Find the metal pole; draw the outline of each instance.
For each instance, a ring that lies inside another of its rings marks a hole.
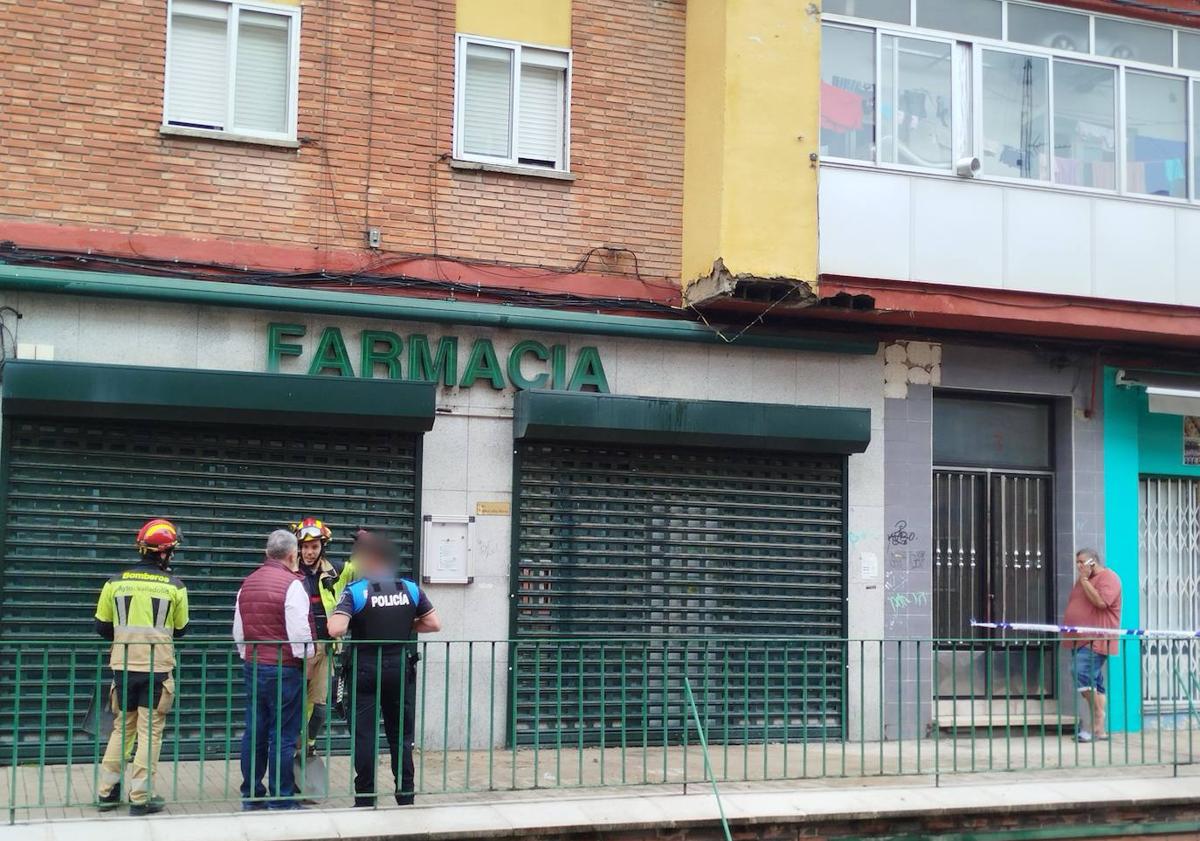
[[[690,707],[703,753],[705,773],[711,783],[713,794],[717,804],[721,825],[726,841],[732,841],[732,837],[728,822],[724,812],[723,805],[715,776],[712,772],[711,764],[709,759],[707,739],[696,706],[689,678],[684,674],[684,686],[688,703]]]

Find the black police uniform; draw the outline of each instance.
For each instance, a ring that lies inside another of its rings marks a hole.
[[[432,604],[415,583],[403,578],[361,579],[348,585],[335,611],[350,617],[349,629],[354,642],[367,644],[354,646],[352,688],[356,806],[375,805],[376,726],[381,714],[390,751],[392,771],[396,781],[396,801],[400,806],[414,803],[414,774],[413,751],[415,724],[416,643],[412,640],[414,621],[434,610]],[[403,726],[403,745],[399,740]],[[377,645],[370,641],[384,641]]]

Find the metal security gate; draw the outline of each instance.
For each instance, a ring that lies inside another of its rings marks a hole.
[[[1050,558],[1053,529],[1050,511],[1053,477],[1041,473],[986,470],[939,469],[934,471],[934,626],[939,648],[938,692],[941,697],[1042,697],[1053,693],[1054,659],[1046,645],[1017,641],[1010,645],[975,645],[978,640],[1012,639],[1012,633],[972,628],[971,621],[1051,622],[1053,565]]]
[[[1142,627],[1157,629],[1200,630],[1200,479],[1144,477],[1139,482],[1140,509],[1139,572]],[[1200,703],[1200,654],[1194,644],[1161,640],[1148,640],[1143,643],[1142,667],[1143,701],[1156,712],[1174,708],[1195,709]]]
[[[844,708],[844,634],[846,508],[845,457],[726,450],[520,442],[518,448],[514,567],[515,626],[512,736],[518,742],[557,740],[584,743],[664,742],[680,739],[684,726],[683,675],[691,677],[702,716],[727,739],[748,741],[840,732]],[[746,640],[766,635],[787,640],[768,644]]]
[[[38,653],[22,662],[21,748],[61,758],[70,747],[76,756],[91,756],[95,745],[78,729],[101,671],[96,648],[72,647],[73,640],[96,640],[92,619],[99,591],[107,576],[138,559],[132,542],[137,529],[149,516],[167,516],[181,527],[184,542],[173,566],[189,589],[191,626],[179,650],[177,671],[180,751],[195,756],[203,744],[213,755],[223,755],[230,724],[241,720],[241,673],[233,646],[195,646],[194,640],[229,640],[235,594],[244,576],[260,563],[267,533],[307,513],[322,515],[336,533],[330,553],[344,560],[357,525],[387,528],[397,536],[404,557],[414,557],[418,436],[376,431],[225,425],[217,426],[141,421],[5,417],[6,510],[0,600],[0,710],[12,710],[15,642],[46,639],[56,644],[27,648]],[[0,731],[0,756],[11,756],[11,731],[7,719]],[[71,669],[85,684],[70,692]],[[46,743],[38,745],[38,729],[46,730]],[[39,686],[45,669],[51,678]]]

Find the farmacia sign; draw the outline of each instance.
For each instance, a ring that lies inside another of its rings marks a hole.
[[[444,386],[470,388],[481,382],[499,391],[509,385],[517,389],[543,388],[604,393],[610,392],[598,349],[593,346],[581,347],[570,360],[567,345],[547,345],[532,339],[517,340],[502,361],[490,338],[477,338],[468,347],[455,336],[441,336],[432,341],[425,333],[403,337],[389,330],[361,330],[356,344],[348,345],[339,327],[324,327],[312,355],[307,357],[304,346],[294,341],[307,335],[306,325],[270,322],[267,332],[267,371],[278,372],[284,358],[293,357],[308,363],[307,374],[370,378],[378,377],[437,382]]]

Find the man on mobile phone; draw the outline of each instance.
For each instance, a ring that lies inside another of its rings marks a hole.
[[[1116,574],[1104,566],[1097,552],[1091,549],[1082,549],[1075,555],[1076,581],[1069,596],[1063,620],[1063,626],[1114,629],[1120,627],[1121,599],[1121,582]],[[1105,716],[1106,695],[1104,674],[1107,658],[1119,652],[1117,637],[1089,638],[1086,634],[1068,633],[1065,643],[1070,651],[1071,672],[1076,688],[1092,713],[1091,731],[1078,727],[1076,739],[1081,742],[1107,739]]]

